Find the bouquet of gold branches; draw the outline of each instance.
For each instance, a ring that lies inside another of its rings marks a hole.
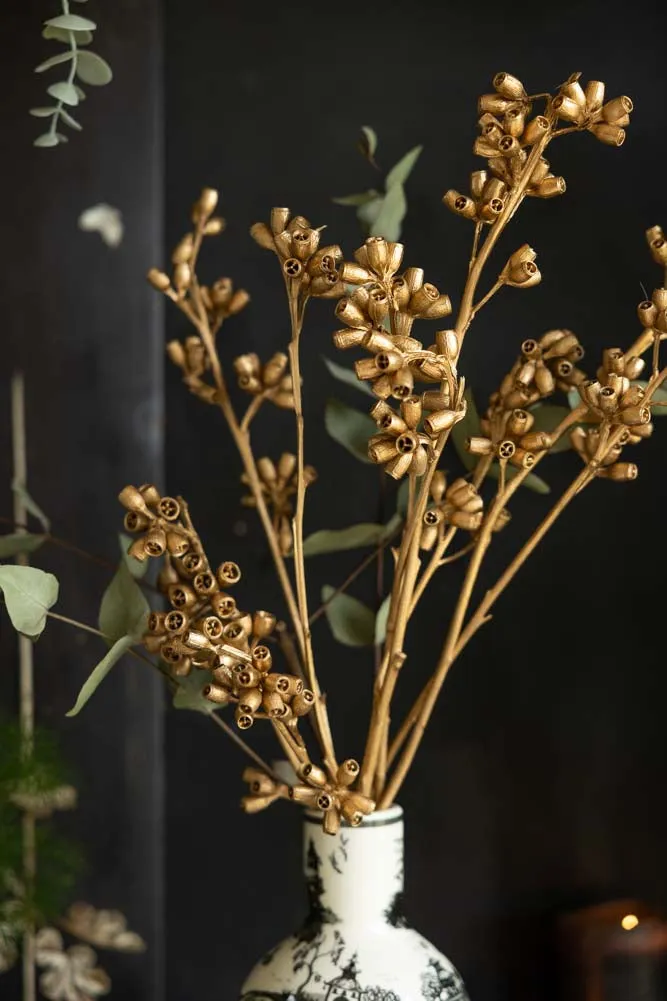
[[[558,329],[522,341],[517,359],[478,418],[463,373],[464,343],[476,314],[501,290],[526,291],[541,281],[535,250],[525,243],[494,269],[486,291],[479,288],[499,238],[526,198],[555,198],[565,193],[565,180],[553,172],[545,153],[555,139],[583,130],[610,147],[622,145],[633,104],[627,96],[606,100],[604,84],[571,76],[555,94],[529,94],[516,77],[500,72],[479,102],[480,132],[473,149],[485,165],[471,174],[469,194],[448,190],[443,203],[472,226],[472,248],[455,318],[444,328],[453,304],[416,266],[408,266],[387,210],[389,189],[370,235],[349,261],[339,246],[323,242],[322,228],[282,207],[250,229],[259,246],[273,253],[284,280],[292,334],[285,350],[264,359],[248,352],[223,365],[217,339],[221,327],[247,305],[250,296],[225,277],[206,285],[197,270],[202,241],[223,231],[216,190],[204,189],[193,208],[192,227],[173,250],[171,274],[153,268],[148,281],[171,300],[193,328],[190,336],[168,343],[167,352],[192,394],[221,412],[239,453],[246,504],[257,511],[286,603],[284,621],[268,610],[241,611],[233,592],[242,575],[237,563],[210,561],[183,497],[163,497],[154,485],[127,486],[119,493],[131,542],[127,559],[102,603],[101,630],[113,647],[85,684],[74,711],[78,711],[123,651],[151,658],[176,692],[175,703],[206,711],[255,759],[243,776],[249,787],[241,805],[252,813],[284,798],[322,812],[324,829],[331,833],[395,802],[416,753],[450,667],[489,617],[495,602],[569,503],[595,480],[626,482],[637,477],[637,466],[625,454],[653,432],[652,413],[665,404],[658,348],[667,331],[667,289],[659,288],[637,308],[641,330],[628,347],[608,347],[589,373],[582,365],[584,351],[574,332]],[[382,641],[372,684],[372,706],[365,746],[355,758],[338,755],[330,722],[325,680],[319,676],[312,636],[303,529],[306,500],[317,473],[307,462],[299,345],[312,298],[335,301],[334,346],[355,356],[353,377],[370,386],[374,400],[366,453],[392,480],[406,483],[400,521],[377,548],[390,548],[393,577],[378,617],[376,639]],[[495,534],[508,524],[513,497],[550,453],[572,445],[580,466],[569,485],[474,608],[471,598]],[[405,719],[390,727],[392,699],[406,662],[406,637],[414,610],[438,571],[458,559],[467,564],[435,666]],[[295,444],[278,456],[256,456],[251,425],[274,405],[295,412]],[[293,771],[276,771],[259,757],[241,734],[259,721],[271,727]],[[151,612],[136,580],[151,557],[163,561],[156,584],[167,605]],[[442,468],[444,450],[450,442],[461,452],[466,473],[448,483]],[[647,234],[653,260],[667,266],[667,242],[657,226]],[[542,405],[560,394],[562,407]]]

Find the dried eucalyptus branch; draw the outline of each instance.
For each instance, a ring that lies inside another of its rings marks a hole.
[[[52,147],[68,142],[68,137],[57,129],[61,123],[78,132],[83,127],[72,115],[69,109],[77,107],[86,96],[80,85],[74,81],[95,86],[104,86],[112,81],[112,70],[104,58],[84,47],[92,41],[96,23],[90,19],[71,13],[69,0],[61,0],[61,14],[46,20],[42,37],[64,43],[68,46],[68,50],[48,58],[36,67],[35,73],[43,73],[56,66],[69,63],[67,78],[47,86],[47,93],[56,103],[48,106],[30,108],[30,114],[37,118],[50,119],[48,130],[33,141],[36,147]],[[87,0],[74,0],[80,3]]]

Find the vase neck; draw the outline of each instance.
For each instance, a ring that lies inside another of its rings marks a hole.
[[[342,827],[334,837],[324,833],[316,815],[306,815],[304,823],[304,871],[308,888],[310,907],[309,922],[330,922],[360,923],[379,922],[398,923],[403,885],[403,819],[400,807],[372,814],[360,827]]]

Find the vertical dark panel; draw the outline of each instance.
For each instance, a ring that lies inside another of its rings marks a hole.
[[[84,11],[99,22],[96,46],[116,70],[113,85],[90,94],[77,113],[85,127],[67,146],[48,151],[31,148],[41,123],[27,117],[27,107],[43,102],[44,79],[32,75],[32,66],[58,49],[40,39],[41,21],[59,12],[59,4],[30,0],[5,16],[0,67],[3,101],[2,371],[0,375],[1,429],[0,478],[3,514],[9,513],[8,383],[12,369],[20,366],[26,375],[30,482],[32,492],[52,518],[55,533],[115,563],[119,555],[117,532],[122,520],[115,494],[127,482],[162,479],[162,312],[160,302],[146,286],[142,276],[159,253],[162,235],[162,55],[160,3],[156,0],[89,3]],[[157,1001],[162,995],[163,804],[162,691],[159,682],[138,662],[125,658],[105,681],[104,689],[77,720],[63,718],[83,680],[104,651],[100,641],[51,622],[36,651],[38,719],[58,732],[78,779],[80,809],[61,823],[82,844],[88,869],[77,893],[97,906],[120,908],[149,944],[146,957],[103,957],[114,981],[114,996],[132,1001]],[[107,571],[49,546],[39,553],[36,563],[57,573],[61,582],[59,611],[94,625]],[[126,227],[124,243],[116,251],[106,247],[97,235],[77,230],[79,212],[102,201],[121,209]],[[14,639],[2,616],[2,708],[6,712],[15,706]]]
[[[329,199],[378,182],[352,149],[359,125],[370,124],[380,133],[380,161],[385,168],[419,141],[426,149],[408,185],[407,263],[425,265],[427,275],[458,302],[472,233],[439,204],[447,187],[466,188],[469,172],[484,165],[472,156],[476,100],[497,70],[515,72],[533,89],[554,88],[574,70],[608,81],[611,95],[628,91],[637,107],[625,147],[614,151],[583,135],[554,145],[549,157],[570,188],[562,201],[528,203],[499,248],[497,263],[526,240],[537,249],[545,279],[537,290],[504,293],[481,315],[466,343],[462,368],[482,403],[514,361],[522,339],[559,325],[573,328],[589,348],[588,371],[594,371],[603,345],[630,343],[638,329],[634,306],[659,275],[647,256],[642,230],[665,214],[664,195],[654,172],[665,156],[664,10],[649,2],[609,6],[569,2],[514,10],[503,4],[368,3],[338,10],[301,3],[266,5],[199,3],[184,18],[182,4],[167,0],[168,235],[174,243],[187,225],[187,207],[202,183],[220,185],[230,229],[206,258],[207,278],[229,273],[254,296],[250,309],[220,335],[225,362],[249,349],[265,357],[285,344],[287,324],[276,263],[249,240],[246,229],[278,203],[305,214],[350,252],[361,241],[352,214]],[[564,906],[629,893],[667,906],[666,806],[667,752],[663,708],[667,690],[660,631],[662,600],[642,562],[665,545],[656,541],[667,489],[664,471],[665,430],[659,422],[655,439],[638,450],[642,478],[632,487],[598,483],[580,498],[523,572],[452,674],[402,801],[407,811],[407,888],[410,919],[458,962],[475,1001],[553,997],[557,982],[551,945],[551,915]],[[300,900],[296,816],[280,806],[268,815],[245,819],[237,813],[239,758],[206,721],[172,716],[168,726],[168,756],[173,792],[169,799],[169,984],[173,1001],[188,994],[204,1001],[234,995],[246,970],[275,937],[291,930]],[[282,609],[254,521],[238,506],[238,464],[216,414],[187,395],[172,372],[169,377],[170,489],[186,492],[213,557],[239,559],[245,574],[238,593],[244,606]],[[328,439],[321,422],[323,398],[345,391],[331,382],[320,363],[335,325],[329,305],[314,304],[304,339],[309,456],[321,473],[309,499],[308,528],[341,526],[375,517],[375,479]],[[315,630],[316,651],[342,753],[359,753],[370,678],[366,654],[340,649],[321,622]],[[439,579],[413,625],[396,718],[433,665],[460,570]],[[516,499],[513,524],[494,542],[487,579],[491,583],[550,503],[526,492]],[[293,441],[287,418],[273,413],[257,421],[259,454],[276,454]],[[310,564],[311,600],[355,563],[352,555]],[[544,473],[556,491],[570,481],[578,464],[564,454]],[[354,589],[361,599],[372,596],[372,582]],[[168,322],[172,336],[184,329],[174,314]],[[246,535],[234,534],[237,520],[247,525]]]

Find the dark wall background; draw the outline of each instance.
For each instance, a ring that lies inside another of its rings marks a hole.
[[[163,477],[162,308],[141,277],[160,250],[162,236],[161,5],[155,0],[90,3],[82,11],[100,23],[95,47],[117,71],[112,87],[88,91],[88,99],[77,114],[85,128],[65,147],[44,150],[31,147],[41,125],[26,109],[44,103],[45,78],[33,76],[33,67],[60,48],[39,38],[43,20],[60,12],[59,3],[30,0],[0,14],[0,76],[2,97],[2,240],[0,278],[3,308],[0,375],[0,515],[11,515],[10,473],[9,388],[12,369],[22,367],[26,380],[29,489],[52,519],[54,533],[115,564],[119,560],[117,491],[124,482]],[[77,690],[105,650],[97,638],[51,622],[35,650],[35,670],[38,722],[58,732],[80,793],[77,812],[57,818],[59,829],[79,842],[86,866],[75,896],[99,907],[120,908],[150,946],[143,957],[105,954],[102,961],[112,976],[115,997],[130,1001],[160,998],[163,990],[163,819],[162,690],[148,669],[126,661],[107,679],[105,695],[76,720],[64,718]],[[96,626],[100,595],[111,575],[105,568],[47,546],[34,560],[60,577],[59,612]],[[126,224],[125,240],[119,251],[106,248],[98,235],[77,230],[78,214],[101,201],[121,208]],[[13,713],[16,705],[16,639],[3,612],[0,618],[0,713]],[[0,997],[19,998],[18,978],[10,974],[0,980]]]
[[[634,307],[659,276],[644,250],[644,228],[667,216],[660,166],[666,153],[665,12],[658,4],[561,3],[510,8],[502,4],[371,3],[336,9],[297,2],[261,5],[201,2],[183,17],[182,5],[166,0],[167,236],[171,246],[182,234],[190,201],[203,183],[220,186],[229,229],[209,257],[211,277],[229,273],[254,296],[249,309],[222,333],[226,359],[251,349],[266,357],[286,340],[287,321],[277,264],[248,237],[248,227],[278,203],[304,214],[350,253],[360,242],[354,213],[331,204],[330,196],[362,190],[377,180],[353,148],[360,124],[373,125],[380,137],[379,160],[386,169],[416,142],[426,147],[408,184],[407,259],[459,301],[472,229],[446,212],[439,199],[450,185],[465,191],[469,172],[480,165],[472,155],[476,101],[498,69],[517,73],[532,90],[553,89],[574,70],[608,82],[610,94],[629,93],[637,105],[627,144],[615,151],[580,135],[551,147],[552,164],[569,182],[565,199],[522,208],[495,260],[527,241],[538,250],[544,281],[535,291],[501,294],[480,318],[464,351],[464,372],[482,400],[512,363],[522,339],[561,325],[577,330],[595,360],[605,344],[628,343],[638,330]],[[659,433],[640,453],[641,479],[633,486],[596,485],[573,506],[497,608],[497,619],[480,634],[452,673],[417,764],[400,797],[407,812],[408,913],[460,966],[474,1001],[552,997],[556,990],[550,921],[561,908],[628,892],[667,906],[665,779],[667,774],[661,597],[646,563],[661,563],[660,518],[665,506],[664,434]],[[236,756],[203,721],[167,717],[169,998],[231,996],[258,955],[292,927],[301,909],[296,815],[285,807],[251,819],[237,813]],[[184,393],[172,371],[167,376],[167,476],[170,489],[188,489],[197,522],[217,556],[243,563],[242,598],[248,606],[281,608],[256,523],[238,504],[237,461],[214,415]],[[306,528],[339,527],[376,516],[377,478],[328,439],[321,420],[325,397],[344,393],[322,366],[321,354],[333,355],[331,306],[315,303],[304,339],[309,458],[322,474],[310,497]],[[369,656],[337,646],[323,622],[315,630],[316,653],[328,689],[340,753],[359,753],[370,685]],[[408,663],[397,700],[404,709],[435,659],[459,571],[438,578],[412,627]],[[490,581],[547,509],[548,499],[526,493],[517,500],[514,522],[498,540],[488,564]],[[258,447],[273,455],[292,441],[289,420],[271,413],[257,420]],[[314,603],[323,583],[341,580],[357,556],[312,559],[310,593]],[[576,462],[569,454],[553,459],[545,474],[556,492],[575,474]],[[353,593],[372,600],[372,573]],[[170,337],[183,329],[173,314],[167,322]],[[363,407],[363,399],[350,389],[348,401]],[[237,520],[247,524],[247,535],[234,534]],[[266,846],[280,846],[277,866]]]
[[[512,362],[523,338],[562,324],[576,330],[596,360],[603,345],[628,343],[638,330],[634,305],[659,277],[644,248],[643,229],[667,217],[661,173],[665,155],[664,11],[656,4],[562,4],[516,10],[485,3],[452,9],[423,2],[334,10],[296,3],[281,6],[124,0],[89,12],[100,19],[99,47],[117,71],[113,86],[89,97],[85,129],[65,150],[32,151],[34,125],[22,112],[42,94],[30,71],[40,56],[38,25],[52,10],[33,0],[6,18],[0,67],[5,127],[2,272],[5,307],[0,402],[6,407],[11,369],[22,364],[28,379],[31,486],[61,533],[115,560],[116,492],[126,481],[154,479],[186,495],[213,557],[237,559],[243,565],[242,603],[283,611],[257,524],[239,504],[238,463],[216,414],[187,395],[173,370],[162,384],[160,305],[141,278],[187,227],[189,205],[203,183],[220,186],[229,230],[205,259],[212,278],[229,273],[254,296],[250,308],[223,332],[225,360],[249,349],[266,356],[286,342],[287,318],[275,261],[249,239],[248,226],[282,203],[320,223],[350,252],[361,242],[353,213],[331,204],[330,196],[360,190],[378,180],[353,149],[360,124],[377,128],[383,168],[419,141],[426,146],[408,186],[407,263],[416,264],[458,304],[471,232],[439,203],[445,188],[467,186],[477,98],[497,70],[514,71],[531,89],[554,88],[574,69],[608,82],[610,94],[629,93],[637,104],[627,144],[615,151],[580,135],[552,146],[552,163],[570,185],[564,200],[525,205],[498,253],[498,262],[525,240],[537,248],[544,281],[529,293],[506,291],[485,310],[465,346],[464,372],[483,401]],[[407,811],[407,908],[412,921],[458,963],[474,1001],[555,997],[553,918],[564,908],[627,893],[667,907],[665,679],[662,661],[660,520],[665,505],[664,433],[640,451],[641,480],[632,485],[596,484],[566,513],[453,672],[401,801]],[[241,756],[206,720],[183,713],[166,715],[163,736],[160,693],[128,663],[112,674],[99,697],[74,723],[61,717],[97,651],[54,628],[38,645],[42,720],[58,728],[80,774],[81,804],[74,827],[88,849],[91,867],[80,893],[97,903],[119,905],[151,944],[147,957],[114,963],[115,995],[124,999],[231,998],[256,958],[294,925],[302,911],[297,813],[282,806],[253,819],[239,813]],[[339,527],[377,515],[377,478],[328,439],[320,421],[325,397],[346,392],[326,374],[320,355],[333,357],[331,305],[314,303],[304,339],[309,458],[321,472],[310,498],[307,528]],[[371,687],[368,655],[338,647],[321,622],[314,637],[342,754],[359,754]],[[409,666],[398,694],[397,718],[434,664],[459,571],[438,579],[412,626]],[[93,622],[104,577],[45,551],[44,564],[62,577],[62,611]],[[122,208],[129,230],[117,253],[75,229],[78,212],[102,199]],[[489,560],[490,581],[546,511],[549,500],[525,492]],[[272,414],[257,421],[258,450],[274,454],[293,441],[289,416]],[[340,581],[356,559],[352,554],[312,560],[310,591],[313,604],[323,583]],[[2,624],[1,705],[14,703],[13,637]],[[556,495],[577,469],[571,454],[552,459],[545,473]],[[7,411],[1,422],[0,482],[9,482]],[[175,315],[167,314],[168,337],[185,330]],[[353,593],[373,600],[369,577]],[[259,750],[272,754],[269,736],[258,733]],[[161,814],[163,766],[167,777],[166,815]]]

